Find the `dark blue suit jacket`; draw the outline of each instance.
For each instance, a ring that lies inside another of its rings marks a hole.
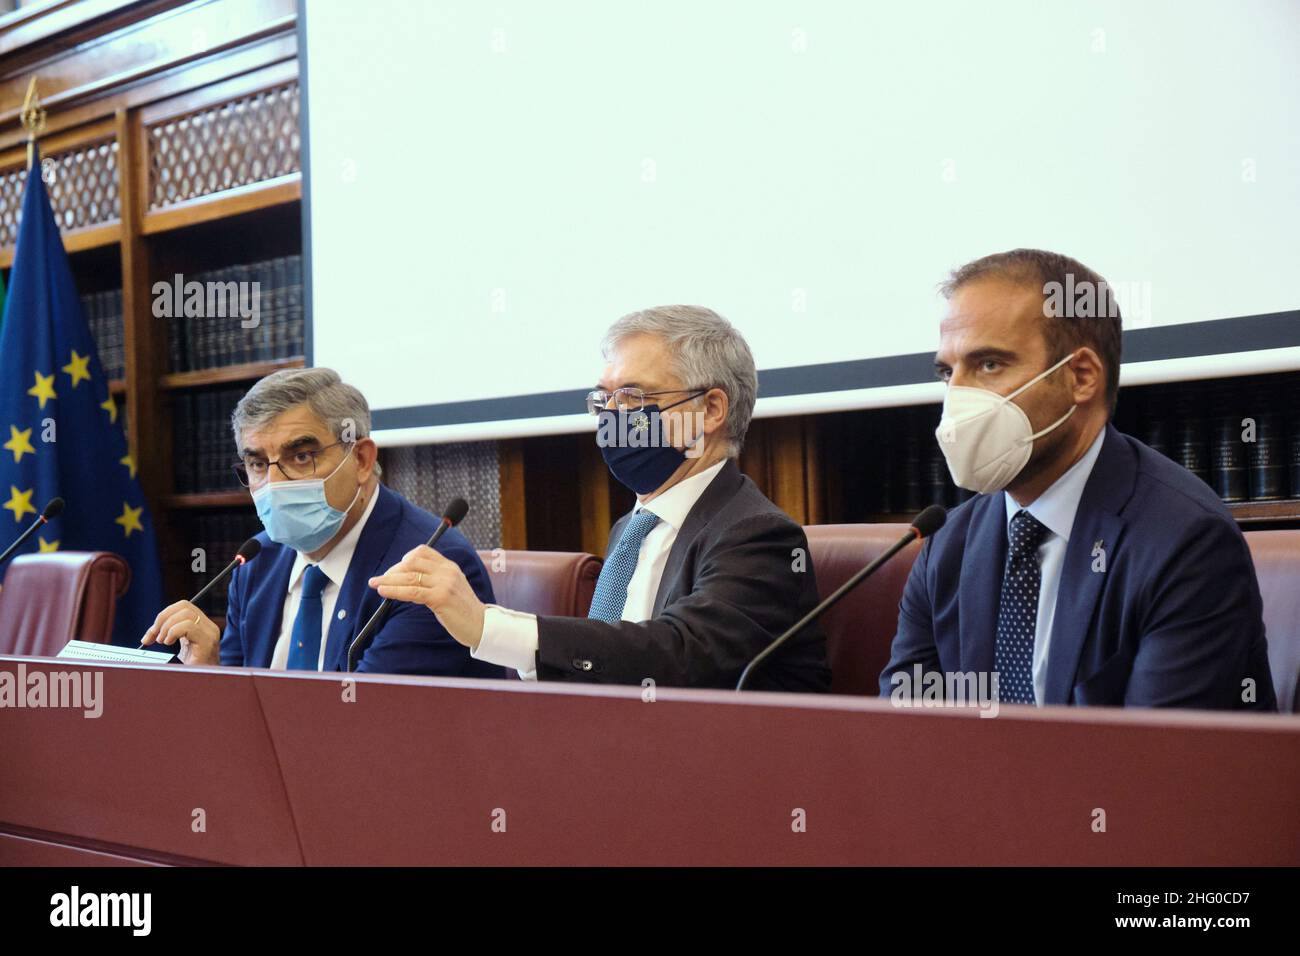
[[[399,561],[407,551],[426,542],[439,525],[439,519],[417,507],[381,484],[378,499],[359,538],[329,624],[324,670],[345,670],[348,644],[383,600],[366,582]],[[290,574],[297,553],[292,549],[270,541],[264,532],[257,535],[263,547],[258,557],[235,571],[230,582],[226,626],[219,646],[222,665],[268,667],[279,635]],[[359,672],[502,678],[504,668],[472,659],[467,648],[455,641],[426,606],[397,601],[356,665]],[[439,541],[436,550],[460,566],[476,595],[485,603],[494,601],[489,575],[474,549],[460,532],[451,528]],[[340,621],[338,609],[348,612]]]
[[[1063,564],[1048,656],[1044,703],[1277,710],[1269,667],[1259,591],[1248,546],[1230,513],[1204,482],[1159,453],[1110,425],[1080,501]],[[994,669],[996,620],[1007,544],[1005,503],[1002,493],[976,496],[950,512],[945,526],[923,546],[905,587],[890,663],[880,677],[881,693],[889,696],[894,672],[930,671],[991,673]],[[1243,702],[1243,681],[1254,681],[1255,702]],[[1098,541],[1105,556],[1105,570],[1093,570]]]

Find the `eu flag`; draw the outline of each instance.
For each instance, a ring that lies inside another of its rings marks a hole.
[[[0,332],[0,547],[9,543],[38,515],[50,497],[63,496],[66,509],[23,548],[27,551],[113,551],[124,557],[132,569],[131,586],[118,605],[113,642],[134,645],[162,606],[160,569],[153,527],[122,428],[121,411],[111,396],[82,308],[40,171],[39,154],[27,174],[19,232]]]

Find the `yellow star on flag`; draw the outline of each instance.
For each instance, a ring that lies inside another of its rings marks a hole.
[[[127,502],[123,503],[124,510],[122,515],[115,519],[115,522],[123,526],[125,535],[128,539],[132,531],[143,531],[140,519],[143,510],[143,506],[136,508],[131,508]]]
[[[38,541],[39,553],[47,553],[56,552],[59,547],[60,541],[57,539],[52,542],[47,542],[42,536],[38,536]]]
[[[47,400],[57,398],[53,385],[55,375],[43,376],[39,371],[35,371],[35,385],[26,393],[38,398],[40,408],[44,409]]]
[[[21,493],[17,487],[11,485],[11,499],[3,505],[4,508],[12,510],[16,522],[20,522],[24,513],[29,512],[33,514],[37,513],[31,502],[33,488]]]
[[[88,367],[89,356],[80,356],[74,348],[71,354],[70,363],[62,367],[63,371],[69,374],[72,380],[72,387],[75,388],[81,380],[89,380],[91,377]]]
[[[107,411],[110,415],[110,422],[115,424],[117,412],[117,406],[111,395],[98,406]]]
[[[129,454],[120,459],[119,463],[128,467],[130,476],[133,480],[136,475],[136,466],[131,455]]]
[[[28,453],[35,454],[34,447],[30,444],[30,439],[33,429],[18,430],[16,426],[11,425],[11,439],[2,447],[13,452],[15,464],[20,462],[23,454]]]

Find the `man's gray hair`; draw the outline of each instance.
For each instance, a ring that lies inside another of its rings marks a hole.
[[[243,435],[248,429],[262,427],[282,413],[298,405],[306,404],[314,414],[328,425],[336,439],[341,439],[345,430],[354,441],[370,436],[371,415],[367,400],[358,389],[343,382],[337,372],[329,368],[312,368],[279,370],[261,379],[242,397],[232,413],[231,424],[238,453],[243,451]],[[376,475],[381,473],[376,461]]]
[[[729,403],[726,431],[730,457],[738,457],[752,416],[758,388],[757,370],[751,350],[739,332],[727,319],[707,308],[690,305],[666,305],[643,310],[623,316],[608,329],[601,343],[602,353],[607,359],[620,341],[634,334],[654,335],[664,341],[671,355],[672,370],[684,387],[693,391],[716,386],[725,392]]]

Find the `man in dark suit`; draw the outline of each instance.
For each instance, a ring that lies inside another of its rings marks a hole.
[[[1118,389],[1122,321],[1110,289],[1098,275],[1069,257],[1033,250],[1016,250],[980,259],[957,270],[943,289],[950,305],[941,325],[936,370],[949,385],[937,437],[957,484],[981,493],[950,512],[946,525],[924,544],[906,585],[890,662],[880,677],[881,693],[896,699],[921,696],[919,682],[948,687],[947,674],[996,675],[999,702],[1276,710],[1259,595],[1249,548],[1231,515],[1206,484],[1175,463],[1110,425]]]
[[[766,498],[735,465],[757,395],[757,372],[747,343],[727,321],[708,309],[669,305],[624,316],[608,332],[602,347],[607,363],[598,387],[587,397],[588,410],[598,417],[597,441],[612,473],[638,495],[637,508],[615,525],[588,619],[541,617],[484,605],[455,563],[420,547],[372,583],[382,596],[426,605],[477,658],[514,668],[526,679],[713,687],[734,687],[745,665],[816,603],[817,593],[804,530]],[[826,691],[830,677],[823,634],[812,626],[782,646],[752,676],[750,687],[795,691]]]
[[[350,642],[381,602],[367,580],[432,535],[440,521],[379,483],[376,443],[369,437],[370,413],[364,397],[329,368],[278,371],[257,383],[238,404],[231,423],[240,457],[236,469],[250,490],[265,530],[257,536],[263,547],[256,559],[236,569],[231,580],[224,633],[192,603],[182,600],[161,611],[142,643],[180,644],[184,663],[331,671],[345,670]],[[396,606],[363,650],[355,668],[361,672],[502,677],[502,668],[472,659],[464,647],[449,637],[432,613],[416,604]],[[469,542],[454,528],[443,535],[437,549],[465,574],[473,592],[489,602],[493,597],[488,573]]]

